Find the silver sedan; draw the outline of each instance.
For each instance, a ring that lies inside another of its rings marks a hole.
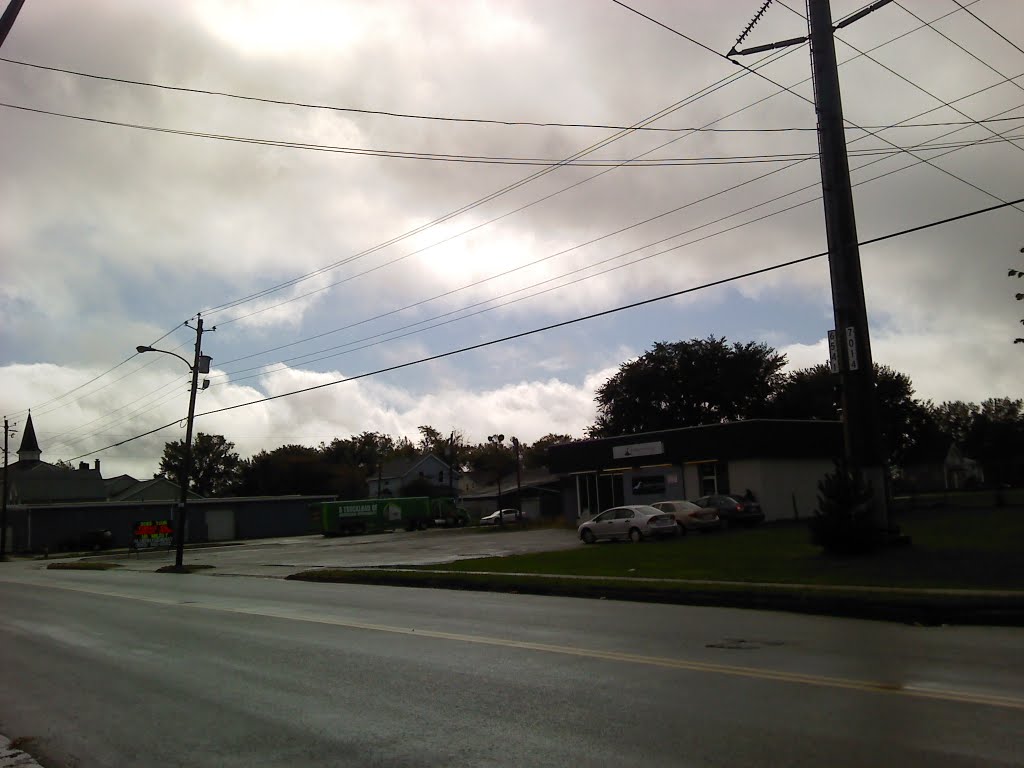
[[[673,514],[679,526],[681,533],[685,535],[686,531],[699,531],[716,530],[722,527],[722,522],[716,509],[712,507],[702,507],[689,501],[680,500],[676,501],[665,501],[655,503],[651,505],[661,511]]]
[[[578,526],[578,534],[583,542],[589,544],[601,539],[628,539],[637,543],[648,537],[679,535],[675,517],[648,505],[627,505],[607,510]]]

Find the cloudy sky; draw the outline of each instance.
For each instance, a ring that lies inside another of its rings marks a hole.
[[[190,358],[195,335],[184,323],[202,312],[213,369],[196,405],[198,414],[384,369],[825,250],[807,46],[742,59],[756,75],[608,0],[300,0],[28,0],[0,54],[0,168],[0,409],[20,426],[31,409],[45,460],[73,459],[173,421],[187,413],[188,368],[170,356],[133,352],[148,343]],[[581,435],[593,418],[593,391],[623,362],[655,343],[709,335],[772,343],[797,367],[827,361],[824,337],[832,322],[827,261],[819,260],[531,336],[197,419],[197,430],[223,433],[243,456],[291,442],[314,445],[368,429],[414,436],[419,424],[460,430],[473,442],[499,431],[528,442],[552,431]],[[1024,20],[1017,0],[898,0],[836,34],[860,239],[867,239],[1024,196]],[[861,249],[875,360],[911,375],[919,396],[936,401],[1022,395],[1023,350],[1012,345],[1023,312],[1005,270],[1024,266],[1024,209],[1005,209]],[[634,7],[717,52],[726,53],[760,6],[760,0],[634,0]],[[106,476],[155,472],[164,442],[185,434],[179,423],[151,436],[97,453]],[[806,34],[802,1],[774,2],[744,46]],[[861,0],[832,0],[835,20],[860,8]],[[618,131],[656,116],[646,130]]]

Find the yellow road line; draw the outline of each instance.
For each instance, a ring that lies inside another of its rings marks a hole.
[[[663,657],[494,637],[378,624],[324,616],[309,616],[286,610],[222,606],[193,602],[183,603],[181,598],[167,598],[134,595],[91,587],[45,584],[32,581],[17,581],[29,585],[139,601],[154,604],[312,623],[360,630],[500,647],[659,667],[685,671],[709,673],[771,681],[960,703],[1024,710],[1024,698],[994,694],[912,686],[898,684],[713,663],[669,657]]]

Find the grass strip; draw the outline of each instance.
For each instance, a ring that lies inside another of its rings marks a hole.
[[[70,570],[97,571],[108,570],[122,567],[120,564],[108,562],[99,562],[92,561],[88,562],[53,562],[48,565],[46,569],[59,570]]]
[[[324,569],[305,571],[287,576],[292,580],[518,593],[705,606],[760,609],[927,624],[974,624],[1024,626],[1024,598],[1018,595],[984,594],[971,595],[924,593],[912,590],[885,592],[868,589],[818,587],[810,591],[801,585],[710,584],[599,577],[581,578],[527,574],[401,571],[381,569]]]

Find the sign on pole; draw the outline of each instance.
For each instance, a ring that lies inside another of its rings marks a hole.
[[[848,370],[853,371],[858,370],[859,367],[857,353],[855,328],[851,326],[846,328],[846,346]]]
[[[828,343],[830,359],[830,368],[832,373],[838,373],[840,369],[838,355],[838,347],[836,331],[834,330],[828,330]]]

